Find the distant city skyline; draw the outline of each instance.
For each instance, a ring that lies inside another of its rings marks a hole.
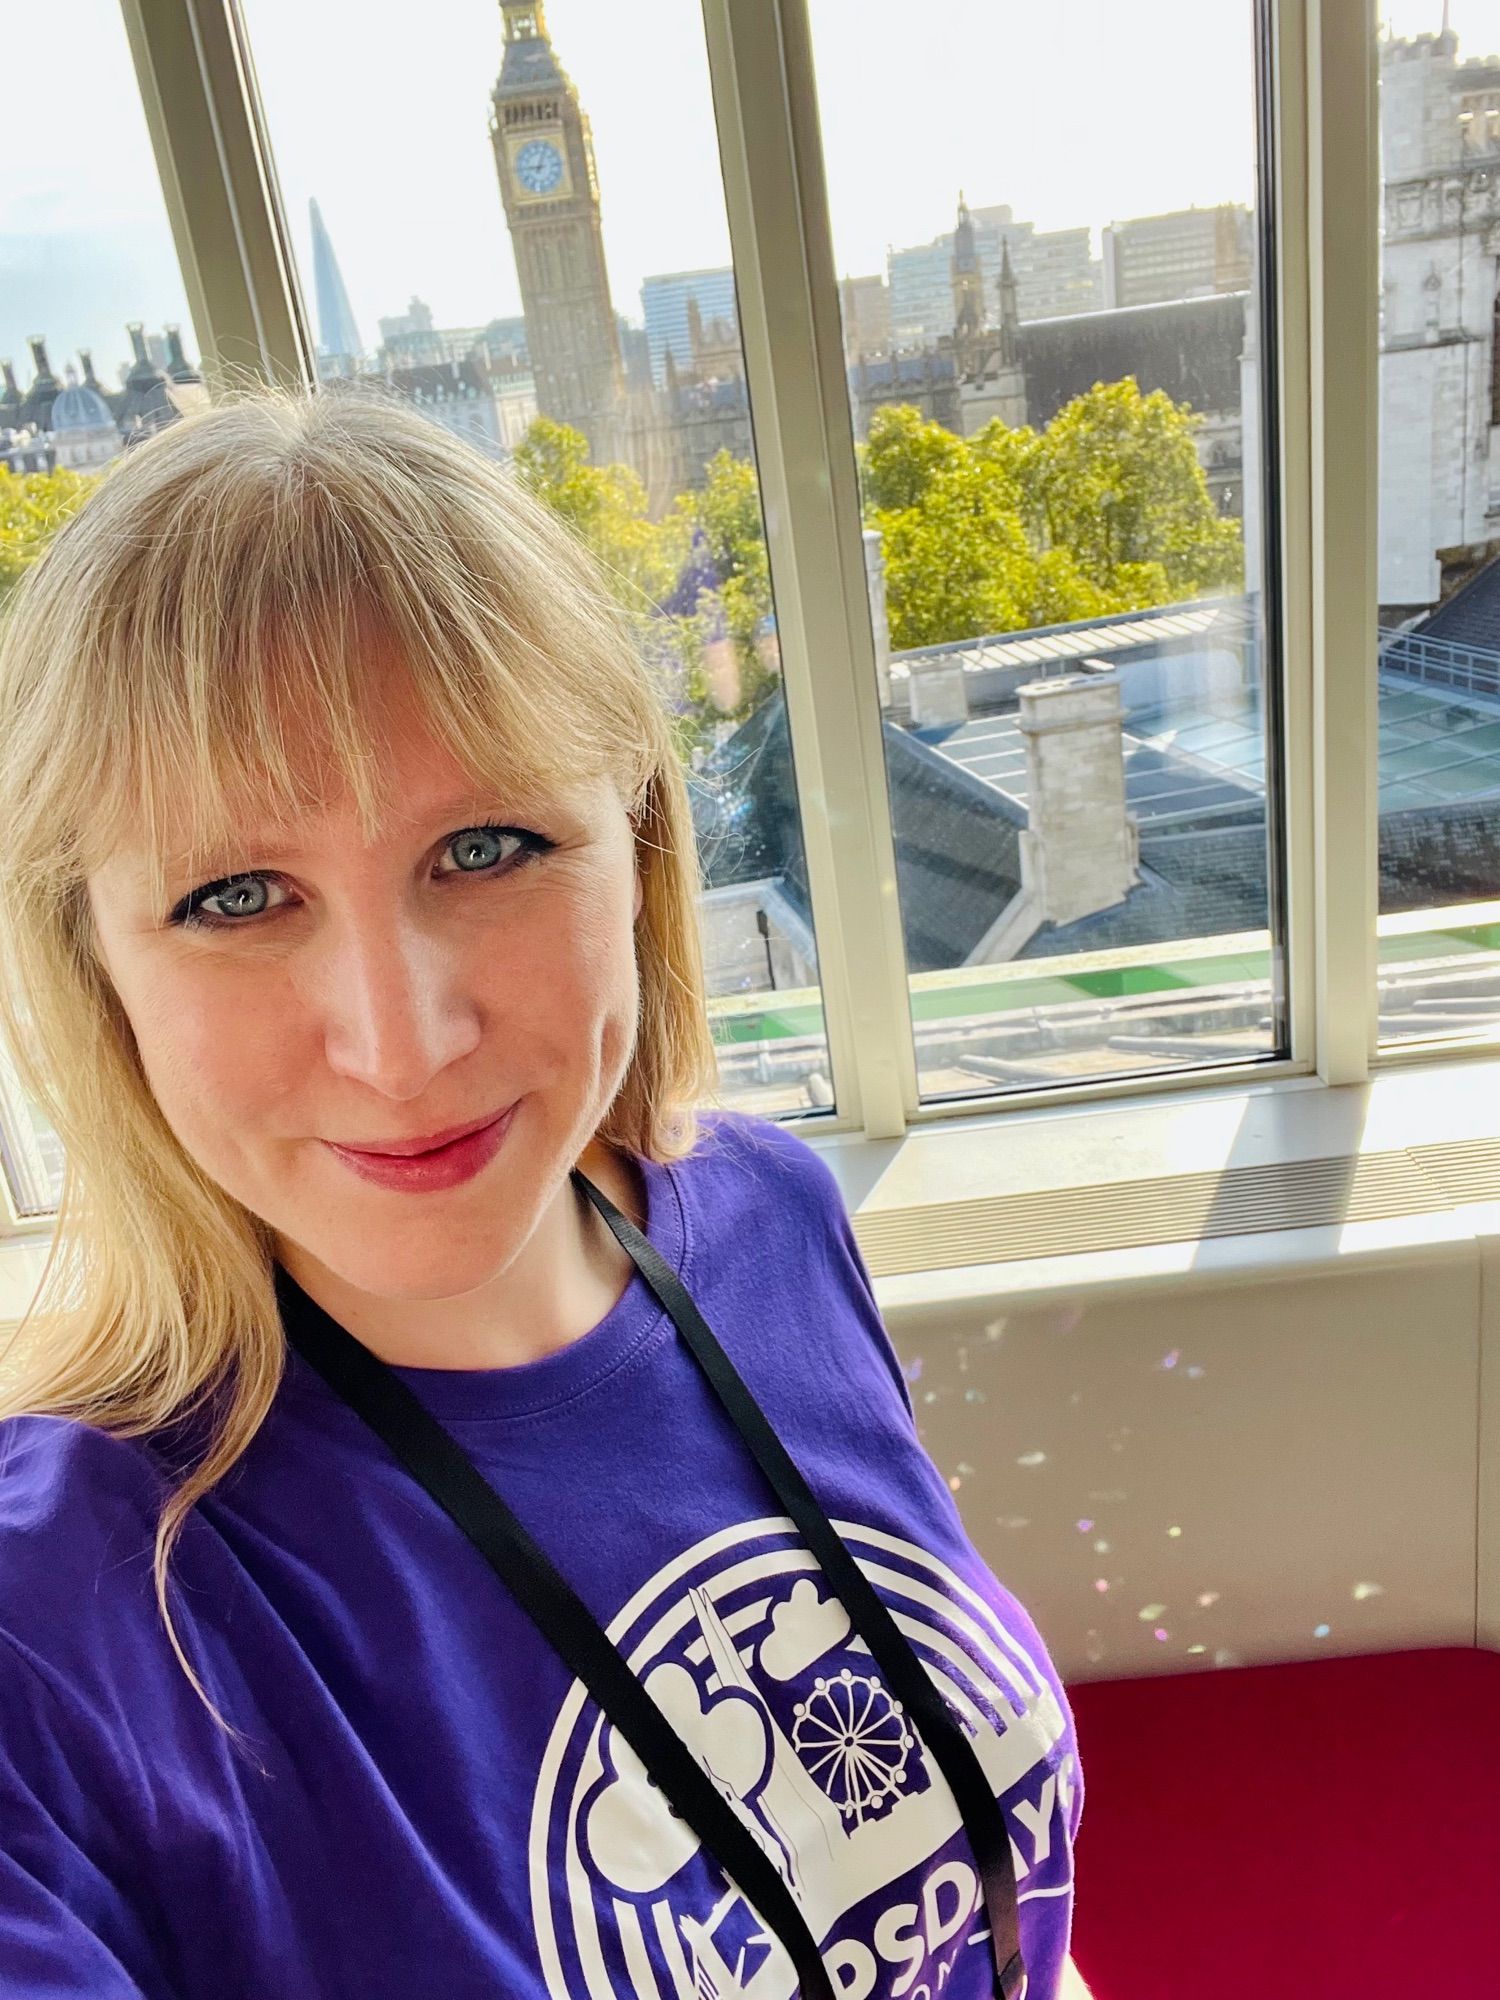
[[[974,206],[1004,203],[1040,228],[1100,228],[1112,219],[1252,197],[1250,8],[1171,0],[1125,10],[1113,0],[1056,0],[1046,9],[994,0],[928,0],[921,19],[934,73],[914,91],[911,10],[905,0],[810,0],[839,274],[882,271],[887,249],[925,242],[949,228],[960,187]],[[317,198],[365,337],[417,293],[441,326],[475,324],[519,311],[519,296],[489,146],[486,116],[503,40],[496,0],[426,0],[420,37],[406,32],[407,14],[370,2],[356,36],[336,0],[242,0],[305,293],[313,304],[307,204]],[[125,321],[181,322],[190,353],[199,350],[178,271],[115,0],[54,0],[51,33],[69,52],[66,95],[20,92],[0,136],[0,351],[28,375],[27,335],[46,334],[57,370],[83,345],[111,384],[129,355]],[[639,321],[644,276],[729,262],[700,17],[693,0],[547,0],[550,32],[591,118],[602,187],[605,236],[615,307]],[[1500,0],[1451,0],[1451,22],[1467,55],[1500,52]],[[1440,27],[1442,0],[1382,0],[1381,17],[1399,35]],[[329,116],[328,77],[339,76],[338,116]]]

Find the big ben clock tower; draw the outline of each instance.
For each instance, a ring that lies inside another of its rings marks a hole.
[[[549,40],[542,0],[501,0],[506,35],[502,69],[492,97],[491,138],[517,268],[538,405],[543,414],[575,427],[588,437],[596,463],[616,457],[625,412],[622,358],[602,245],[599,192],[588,120]]]

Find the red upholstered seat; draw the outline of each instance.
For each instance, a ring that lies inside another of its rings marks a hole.
[[[1097,2000],[1468,2000],[1500,2000],[1500,1654],[1455,1648],[1082,1685],[1071,1689],[1088,1792],[1077,1854],[1075,1957]]]

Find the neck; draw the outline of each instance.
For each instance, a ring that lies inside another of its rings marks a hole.
[[[389,1365],[452,1370],[492,1369],[523,1364],[566,1347],[596,1326],[619,1300],[635,1267],[591,1204],[565,1179],[520,1251],[492,1282],[455,1298],[432,1300],[390,1299],[362,1292],[288,1242],[278,1244],[278,1259],[302,1289],[352,1335]],[[645,1227],[645,1205],[637,1168],[625,1158],[593,1142],[579,1158],[578,1168],[638,1226]]]

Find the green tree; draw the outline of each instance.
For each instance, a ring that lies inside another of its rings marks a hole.
[[[19,579],[24,570],[39,557],[55,530],[83,505],[98,484],[98,477],[67,470],[16,474],[0,466],[0,602]]]
[[[772,606],[769,567],[755,465],[723,449],[708,463],[704,488],[688,501],[692,521],[702,529],[704,540],[723,581],[722,590],[726,619],[736,640],[748,644]]]
[[[1243,547],[1240,523],[1219,516],[1193,442],[1200,418],[1159,390],[1143,396],[1134,377],[1097,385],[1062,409],[1041,435],[1026,479],[1034,526],[1049,547],[1071,550],[1082,572],[1109,595],[1142,605],[1171,601],[1215,590],[1242,587]]]
[[[608,571],[623,601],[632,609],[644,608],[670,589],[673,573],[670,548],[649,518],[645,488],[634,470],[621,464],[592,465],[588,440],[577,430],[542,416],[533,421],[514,453],[515,468],[522,481],[577,533]]]
[[[861,480],[866,508],[872,512],[892,513],[922,505],[934,481],[942,472],[953,470],[964,458],[964,441],[934,422],[922,418],[918,410],[905,404],[878,407],[871,417],[867,442],[859,453]]]
[[[929,484],[920,505],[874,512],[870,521],[882,532],[887,584],[887,613],[892,645],[899,650],[1029,625],[1037,583],[1037,564],[1007,482],[970,456],[941,471]]]
[[[685,613],[693,623],[702,660],[718,662],[712,685],[713,720],[722,719],[725,676],[722,648],[727,644],[734,656],[732,717],[742,718],[752,711],[778,679],[778,664],[762,636],[772,607],[771,582],[755,465],[723,449],[707,463],[703,488],[679,496],[662,527],[680,556],[681,594],[697,589],[695,601]],[[705,695],[711,686],[705,672]]]
[[[993,421],[970,439],[961,439],[904,405],[877,410],[860,460],[868,523],[883,532],[891,640],[898,649],[1107,615],[1239,585],[1243,564],[1240,524],[1218,516],[1194,447],[1195,414],[1159,392],[1143,398],[1133,377],[1075,398],[1042,433]]]
[[[621,464],[593,465],[587,438],[573,428],[539,417],[529,427],[514,456],[519,477],[600,558],[636,628],[644,657],[678,713],[678,731],[684,755],[710,742],[717,724],[748,714],[769,677],[756,646],[757,627],[770,605],[770,587],[754,467],[723,450],[711,461],[703,491],[678,496],[661,521],[651,520],[645,487],[634,470]]]
[[[1063,552],[1040,548],[1028,531],[1028,494],[1038,442],[1035,432],[992,422],[971,440],[962,439],[907,406],[876,411],[861,464],[870,524],[882,532],[887,582],[887,611],[892,643],[898,650],[1095,615],[1110,606]]]

